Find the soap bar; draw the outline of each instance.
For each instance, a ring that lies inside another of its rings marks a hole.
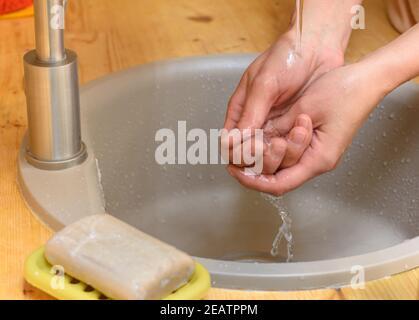
[[[101,214],[85,218],[67,227],[55,235],[46,245],[45,256],[50,264],[63,267],[65,272],[71,276],[91,286],[110,298],[118,300],[155,300],[164,298],[188,282],[194,271],[194,263],[191,257],[173,247],[158,240],[107,214]]]

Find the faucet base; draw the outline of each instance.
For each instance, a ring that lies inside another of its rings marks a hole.
[[[84,143],[82,143],[82,147],[80,152],[74,157],[70,159],[61,161],[43,161],[36,158],[27,150],[25,156],[27,162],[31,165],[39,169],[53,171],[58,170],[62,170],[77,166],[81,164],[86,160],[88,156],[87,149]]]
[[[25,83],[25,90],[27,102],[28,122],[28,162],[39,168],[52,168],[67,167],[71,164],[77,163],[84,158],[85,147],[82,147],[80,122],[80,104],[77,61],[77,54],[67,49],[65,60],[55,63],[46,63],[39,60],[34,50],[27,53],[24,57]]]
[[[28,138],[26,135],[22,142],[18,157],[17,170],[17,178],[18,186],[25,202],[28,207],[39,220],[54,231],[58,231],[67,225],[87,216],[106,212],[105,205],[97,162],[94,152],[87,146],[88,151],[84,153],[86,160],[76,166],[69,167],[64,170],[42,170],[29,163],[27,153]],[[49,169],[51,164],[47,164],[47,168]]]

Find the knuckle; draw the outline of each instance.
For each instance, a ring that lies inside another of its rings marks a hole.
[[[342,66],[343,64],[344,66],[345,60],[344,55],[342,54],[331,51],[327,53],[324,53],[323,60],[329,67],[330,65],[330,69]]]
[[[258,72],[258,67],[254,64],[253,64],[249,66],[245,73],[245,74],[249,79],[253,79],[257,76]]]
[[[271,75],[271,74],[263,72],[263,73],[258,74],[255,78],[253,83],[256,88],[267,91],[274,91],[278,86],[277,82],[276,77]]]
[[[239,99],[236,93],[234,94],[230,97],[227,107],[228,105],[227,115],[231,115],[233,111],[232,109],[234,106],[239,100]]]

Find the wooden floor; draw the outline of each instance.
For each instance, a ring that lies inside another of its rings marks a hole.
[[[79,53],[81,82],[85,82],[131,66],[168,58],[219,53],[256,52],[266,49],[287,26],[293,5],[293,0],[117,0],[70,0],[67,21],[66,46]],[[0,299],[39,299],[48,297],[24,284],[22,277],[23,261],[29,253],[44,243],[51,236],[51,232],[37,221],[26,207],[20,195],[16,182],[16,161],[17,151],[26,129],[26,113],[23,89],[22,56],[25,51],[34,48],[34,34],[32,18],[13,20],[0,20]],[[365,290],[344,289],[286,293],[277,292],[273,293],[238,292],[214,289],[208,294],[210,299],[385,299],[419,299],[419,269],[398,276],[368,284]],[[367,0],[367,30],[355,32],[346,59],[353,61],[393,39],[397,34],[387,21],[383,4],[381,0]]]

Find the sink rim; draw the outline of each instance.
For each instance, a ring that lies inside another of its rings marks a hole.
[[[355,266],[360,265],[364,267],[366,281],[376,280],[391,275],[419,267],[419,236],[412,239],[384,249],[360,255],[335,259],[288,263],[256,263],[225,261],[198,257],[195,258],[205,265],[211,272],[215,286],[234,289],[247,289],[276,291],[281,290],[296,290],[343,286],[348,284],[354,276],[351,269]],[[157,66],[183,65],[192,67],[197,64],[214,63],[228,63],[233,66],[242,65],[252,60],[257,55],[253,54],[216,54],[218,55],[180,58],[151,63],[120,71],[90,82],[81,88],[82,98],[89,90],[94,90],[103,83],[142,72],[149,70]],[[19,159],[19,183],[29,206],[37,213],[42,205],[36,204],[37,199],[31,193],[31,187],[26,185],[27,181],[26,173],[33,170],[28,167],[23,156],[25,145],[23,143]],[[95,169],[92,159],[79,167],[90,171],[91,175]],[[87,209],[83,214],[97,214],[98,205]],[[99,108],[98,104],[87,106],[82,103],[82,111],[86,108]],[[84,142],[90,146],[90,137],[84,133]],[[55,223],[54,229],[60,229],[64,224]],[[94,159],[94,153],[89,147],[89,155]],[[45,172],[45,176],[55,174],[50,172]],[[419,87],[410,83],[405,85]],[[246,283],[245,288],[242,283]]]
[[[235,289],[244,289],[240,284],[245,276],[248,283],[251,276],[252,288],[258,290],[279,291],[288,291],[343,287],[349,285],[361,266],[363,269],[365,282],[377,280],[415,269],[419,266],[419,236],[400,244],[380,250],[364,254],[335,259],[284,263],[249,263],[219,260],[195,257],[210,270],[221,269],[218,276],[220,283],[226,282],[224,278],[233,276],[236,283],[229,287]],[[296,287],[295,281],[306,283]],[[255,266],[257,266],[257,271],[255,274]],[[275,285],[276,280],[279,286]],[[231,283],[231,278],[227,281]]]

